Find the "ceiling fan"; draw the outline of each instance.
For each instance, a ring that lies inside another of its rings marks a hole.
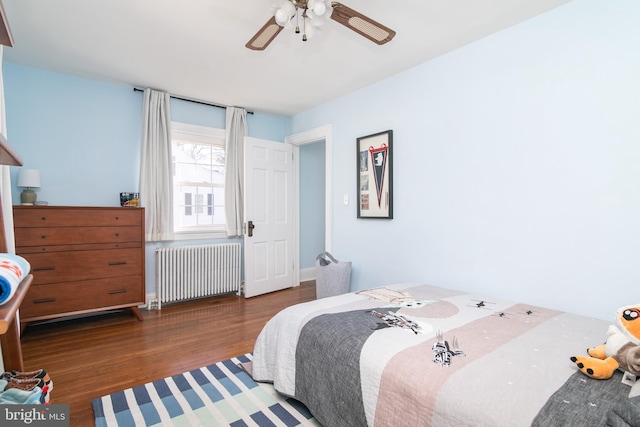
[[[356,11],[338,2],[327,0],[285,0],[265,24],[249,41],[245,46],[253,50],[264,50],[285,27],[295,27],[295,32],[303,34],[302,38],[305,42],[308,37],[312,36],[316,28],[330,18],[379,45],[389,42],[396,35],[395,31]]]

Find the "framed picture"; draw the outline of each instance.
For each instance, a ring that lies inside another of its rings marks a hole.
[[[393,210],[392,161],[393,157],[392,152],[392,129],[379,133],[357,138],[357,187],[358,203],[357,218],[372,218],[393,219]]]

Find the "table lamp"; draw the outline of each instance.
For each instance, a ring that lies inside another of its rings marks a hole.
[[[36,201],[37,196],[33,189],[34,188],[40,188],[40,174],[39,170],[33,169],[20,169],[18,175],[17,186],[26,188],[21,192],[21,201],[22,205],[34,205]]]

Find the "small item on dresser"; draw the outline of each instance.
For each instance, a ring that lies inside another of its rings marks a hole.
[[[17,288],[26,275],[29,274],[31,268],[29,262],[24,258],[20,256],[6,253],[0,254],[0,305],[1,305],[11,300]]]
[[[46,201],[36,201],[35,204],[35,206],[48,206],[48,202]]]
[[[120,202],[121,206],[126,207],[135,207],[139,206],[139,193],[121,192],[120,195]]]
[[[37,195],[33,189],[40,187],[40,172],[36,169],[31,169],[21,168],[18,173],[17,186],[24,188],[20,196],[21,200],[21,204],[27,206],[34,205],[37,199]]]

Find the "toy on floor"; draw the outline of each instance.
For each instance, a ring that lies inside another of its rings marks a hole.
[[[596,379],[610,379],[616,370],[622,370],[625,374],[625,379],[631,376],[640,376],[640,305],[621,307],[616,313],[616,324],[610,326],[607,333],[608,337],[605,343],[587,350],[588,356],[574,356],[570,358],[586,376]],[[640,380],[633,386],[632,394],[636,394]],[[631,382],[636,380],[632,377]]]

